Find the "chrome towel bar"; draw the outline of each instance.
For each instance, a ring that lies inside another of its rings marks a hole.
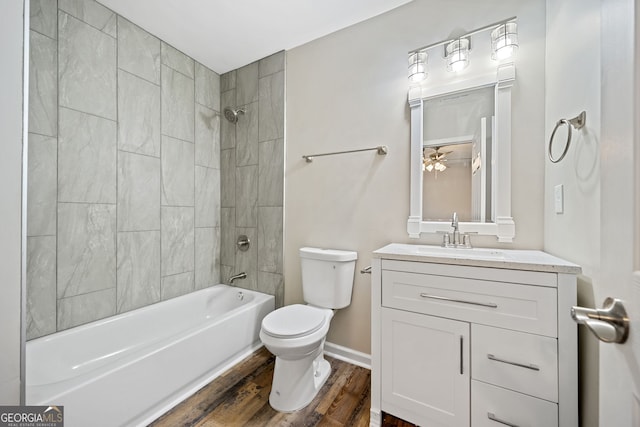
[[[347,153],[351,153],[376,150],[378,155],[386,155],[388,152],[388,147],[384,145],[380,145],[375,147],[362,149],[349,150],[334,152],[325,153],[308,155],[303,155],[302,158],[305,159],[307,163],[311,163],[315,157],[343,154]]]

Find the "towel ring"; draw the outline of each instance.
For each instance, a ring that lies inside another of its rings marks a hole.
[[[560,119],[556,124],[554,128],[550,137],[548,149],[548,154],[549,158],[552,163],[557,163],[561,161],[566,155],[570,145],[572,136],[572,128],[578,130],[585,126],[586,120],[586,112],[582,111],[579,115],[571,119]],[[559,158],[554,159],[552,152],[553,140],[557,130],[558,130],[561,125],[565,125],[568,127],[568,131],[567,140],[563,151]]]

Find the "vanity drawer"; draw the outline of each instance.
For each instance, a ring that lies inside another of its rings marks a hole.
[[[478,381],[472,379],[471,390],[471,427],[495,427],[499,426],[532,427],[558,427],[558,405],[551,402],[504,389]]]
[[[558,402],[558,361],[557,340],[553,338],[473,324],[472,329],[472,375],[475,379],[555,402]]]
[[[465,278],[382,270],[382,302],[383,306],[488,325],[501,327],[553,337],[557,337],[557,299],[556,288],[552,288]]]

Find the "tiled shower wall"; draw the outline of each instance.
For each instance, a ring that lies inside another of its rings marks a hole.
[[[235,282],[238,286],[254,289],[276,296],[276,307],[282,306],[284,292],[283,271],[284,130],[285,52],[280,52],[221,76],[221,108],[230,107],[242,108],[246,110],[235,125],[221,118],[221,243],[221,269],[223,280],[238,272],[247,272],[248,278]],[[249,250],[243,253],[236,246],[236,238],[241,235],[247,235],[251,242]]]
[[[33,338],[184,294],[220,282],[220,76],[93,0],[32,0],[31,5],[27,251],[27,339]],[[249,222],[242,217],[241,226],[253,224],[255,237],[258,213],[254,208]],[[242,185],[257,184],[257,160],[251,184],[240,178]],[[260,216],[273,222],[273,211]],[[258,102],[257,82],[252,101]],[[281,266],[269,269],[281,275]],[[273,244],[270,230],[265,241]]]

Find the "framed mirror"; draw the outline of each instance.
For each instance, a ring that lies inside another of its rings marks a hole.
[[[494,86],[489,86],[462,92],[428,99],[423,102],[423,141],[422,150],[423,176],[422,213],[424,221],[445,221],[450,218],[452,212],[457,212],[460,221],[491,222],[494,216],[494,199],[491,193],[494,114]]]
[[[515,67],[513,63],[500,65],[494,73],[474,77],[435,87],[414,87],[409,92],[409,103],[411,110],[411,186],[410,213],[407,228],[410,237],[417,238],[423,233],[447,232],[451,230],[451,217],[454,212],[458,212],[460,232],[497,236],[499,242],[511,242],[515,234],[515,224],[511,215],[511,91],[515,78]]]

